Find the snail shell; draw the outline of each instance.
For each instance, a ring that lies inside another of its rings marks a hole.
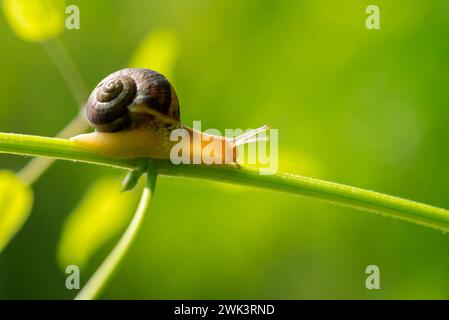
[[[87,104],[86,115],[89,122],[96,131],[101,132],[115,132],[131,128],[136,121],[132,115],[131,108],[138,106],[143,105],[149,109],[169,118],[176,122],[180,122],[180,115],[178,99],[176,94],[171,84],[164,76],[157,72],[152,70],[140,68],[126,68],[113,73],[102,80],[96,87],[91,94]]]
[[[238,145],[254,141],[254,136],[269,129],[265,126],[233,138],[211,135],[186,126],[181,123],[178,99],[173,87],[163,75],[151,70],[140,68],[126,68],[113,73],[102,80],[93,91],[88,100],[86,114],[89,122],[96,132],[78,135],[70,139],[81,147],[111,157],[123,159],[142,158],[169,159],[175,145],[186,150],[187,156],[192,159],[197,155],[202,156],[203,150],[208,147],[211,140],[218,142],[219,148],[213,153],[224,158],[227,149],[232,151],[232,160],[236,163]],[[176,129],[183,129],[188,137],[179,142],[171,140],[171,133]],[[200,144],[196,143],[194,137],[195,135],[199,137]]]

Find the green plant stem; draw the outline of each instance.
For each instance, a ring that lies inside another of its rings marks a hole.
[[[60,131],[56,136],[60,138],[68,138],[77,134],[79,134],[87,130],[89,126],[85,118],[85,109],[84,104],[88,95],[88,91],[80,74],[75,64],[62,44],[56,39],[52,39],[42,43],[57,68],[68,87],[80,110],[75,118]],[[29,184],[33,184],[53,163],[55,159],[45,158],[35,158],[28,163],[18,174],[21,179]]]
[[[285,192],[323,200],[345,206],[367,211],[374,212],[442,230],[449,231],[449,211],[444,209],[376,192],[335,183],[301,176],[280,173],[273,175],[259,175],[258,171],[246,168],[238,169],[231,165],[219,165],[215,166],[201,165],[173,165],[169,160],[159,161],[158,168],[159,174],[163,175],[187,177],[205,179]],[[135,169],[139,164],[141,160],[124,160],[109,158],[81,148],[69,140],[23,135],[0,133],[0,153],[7,153],[37,156],[43,156],[61,159],[85,162],[128,169]]]
[[[140,162],[137,160],[121,160],[105,157],[90,151],[82,149],[70,140],[58,138],[53,138],[29,135],[6,133],[0,133],[0,153],[7,153],[12,154],[45,157],[56,159],[77,161],[95,164],[122,168],[127,169],[135,169]]]
[[[78,106],[83,106],[85,103],[88,95],[88,91],[80,74],[75,64],[70,56],[62,44],[58,39],[52,39],[42,43],[64,80],[68,87]]]
[[[137,234],[148,210],[155,188],[157,176],[157,160],[151,160],[148,167],[147,176],[147,183],[144,189],[137,209],[128,227],[117,244],[79,293],[75,299],[78,300],[91,300],[97,298],[116,269],[118,265],[125,255]]]
[[[18,172],[18,176],[29,184],[32,184],[39,179],[40,176],[51,166],[55,159],[49,158],[34,158],[24,167]],[[82,108],[77,116],[65,127],[58,133],[57,138],[69,138],[73,136],[82,133],[89,127],[85,119],[84,108]]]

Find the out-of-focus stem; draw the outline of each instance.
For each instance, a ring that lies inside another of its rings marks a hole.
[[[84,105],[88,95],[88,92],[83,80],[75,64],[62,44],[56,39],[52,39],[42,43],[63,78],[78,106],[81,106],[77,116],[60,131],[57,135],[58,138],[68,138],[86,131],[89,127],[84,115],[85,111]],[[18,174],[21,179],[29,184],[33,184],[53,163],[55,159],[47,158],[34,158],[21,170],[20,170]]]
[[[77,104],[80,107],[84,105],[88,95],[88,91],[86,86],[75,64],[70,56],[64,47],[58,39],[52,39],[42,43],[60,73],[69,89]]]

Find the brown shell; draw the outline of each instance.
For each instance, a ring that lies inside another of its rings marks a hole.
[[[132,118],[129,111],[130,106],[143,104],[177,121],[180,121],[180,115],[178,99],[176,94],[170,82],[162,75],[155,71],[142,68],[126,68],[113,73],[102,80],[96,87],[91,94],[88,100],[86,114],[89,122],[97,131],[104,132],[113,132],[123,130],[129,128],[132,124]]]

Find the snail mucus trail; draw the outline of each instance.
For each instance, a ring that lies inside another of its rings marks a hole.
[[[222,164],[237,163],[237,147],[246,143],[256,141],[258,133],[268,130],[267,125],[233,138],[207,134],[184,125],[181,121],[178,98],[173,87],[167,79],[156,71],[140,68],[126,68],[113,73],[102,80],[92,92],[87,102],[86,115],[91,126],[96,130],[92,133],[79,135],[71,138],[79,146],[110,157],[124,159],[137,158],[170,159],[171,152],[175,146],[184,152],[189,152],[188,158],[192,159],[200,153],[199,158],[201,159],[202,152],[211,142],[220,144],[221,148],[213,149],[211,156],[217,159],[228,159],[231,153],[231,161],[223,161]],[[146,164],[132,172],[125,180],[124,189],[131,189],[146,169]],[[189,139],[183,139],[185,145],[179,146],[179,139],[170,139],[172,132],[177,129],[184,130],[188,135]],[[194,141],[200,141],[200,146],[194,145]],[[195,136],[201,138],[195,140]]]

